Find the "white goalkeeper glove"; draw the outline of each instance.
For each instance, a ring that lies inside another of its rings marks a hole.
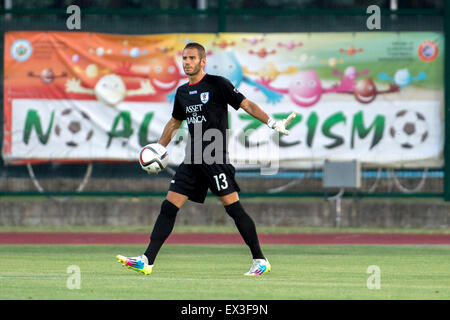
[[[268,127],[275,130],[280,133],[287,135],[289,135],[289,131],[286,128],[290,123],[296,116],[296,112],[292,112],[286,119],[282,120],[278,120],[278,121],[270,117],[267,123]]]

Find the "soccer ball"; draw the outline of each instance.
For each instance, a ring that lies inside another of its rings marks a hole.
[[[55,126],[54,131],[57,137],[67,146],[73,148],[77,147],[82,144],[90,140],[94,133],[90,117],[87,113],[69,108],[65,108],[67,109],[62,110],[57,118],[58,122]]]
[[[139,158],[139,162],[143,170],[150,174],[158,173],[166,167],[168,163],[168,153],[165,147],[158,143],[155,143],[144,146],[140,153]]]
[[[390,134],[393,139],[403,148],[407,149],[411,149],[416,146],[422,143],[427,139],[428,135],[428,126],[425,118],[420,112],[408,110],[402,110],[397,113],[395,118],[390,128]]]

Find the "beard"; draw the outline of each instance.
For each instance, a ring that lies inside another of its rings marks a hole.
[[[191,76],[193,76],[197,74],[201,71],[201,64],[199,63],[196,65],[191,66],[191,68],[187,71],[185,67],[183,66],[184,71],[186,75]]]

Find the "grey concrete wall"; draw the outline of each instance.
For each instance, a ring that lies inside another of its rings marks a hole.
[[[22,225],[26,226],[41,225],[48,226],[71,225],[107,225],[111,226],[130,225],[152,225],[158,215],[162,198],[123,198],[107,197],[102,199],[96,198],[71,198],[65,201],[45,198],[29,198],[0,197],[0,225]],[[382,199],[368,198],[355,201],[346,198],[342,202],[341,227],[403,227],[426,228],[449,228],[450,203],[446,203],[441,199]],[[308,199],[302,198],[242,198],[241,202],[258,225],[269,226],[334,227],[336,218],[335,203],[319,198]],[[170,177],[150,176],[144,179],[124,179],[91,178],[83,191],[133,191],[166,192],[170,184]],[[217,199],[209,198],[204,205],[188,202],[178,215],[177,224],[192,225],[232,225],[232,220],[226,214],[224,209]],[[263,179],[241,178],[237,181],[244,192],[266,192],[270,189],[286,185],[295,180],[279,179]],[[45,191],[75,191],[82,179],[53,179],[38,179]],[[0,191],[37,191],[30,178],[0,178]],[[286,188],[287,192],[322,191],[320,179],[306,178]],[[391,179],[383,179],[377,184],[376,192],[398,192]],[[423,191],[434,192],[442,190],[442,179],[427,179]],[[372,187],[375,180],[365,178],[361,189],[367,191]],[[421,182],[417,179],[408,179],[403,183],[411,189]]]
[[[0,198],[0,225],[13,225],[32,226],[103,225],[115,226],[126,225],[152,225],[158,215],[162,198],[115,198],[111,197],[106,199],[74,198],[65,201],[43,198],[30,198],[23,200]],[[400,227],[423,228],[450,228],[450,204],[446,203],[440,199],[364,199],[356,201],[346,199],[342,201],[341,227]],[[253,218],[256,224],[262,226],[292,226],[315,227],[334,227],[336,218],[335,203],[319,199],[268,198],[264,199],[250,199],[245,198],[240,199],[246,210]],[[226,214],[224,209],[217,199],[209,198],[203,205],[189,202],[178,213],[177,224],[188,225],[232,225],[232,220]]]

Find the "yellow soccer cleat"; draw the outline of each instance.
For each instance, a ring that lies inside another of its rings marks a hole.
[[[253,263],[249,271],[244,274],[246,276],[258,276],[262,275],[271,271],[271,266],[268,260],[266,259],[253,259]]]
[[[129,258],[121,255],[117,255],[116,257],[118,261],[122,263],[122,265],[128,268],[144,274],[147,275],[151,274],[153,266],[148,264],[148,260],[146,256],[142,255],[137,257],[133,257]]]

